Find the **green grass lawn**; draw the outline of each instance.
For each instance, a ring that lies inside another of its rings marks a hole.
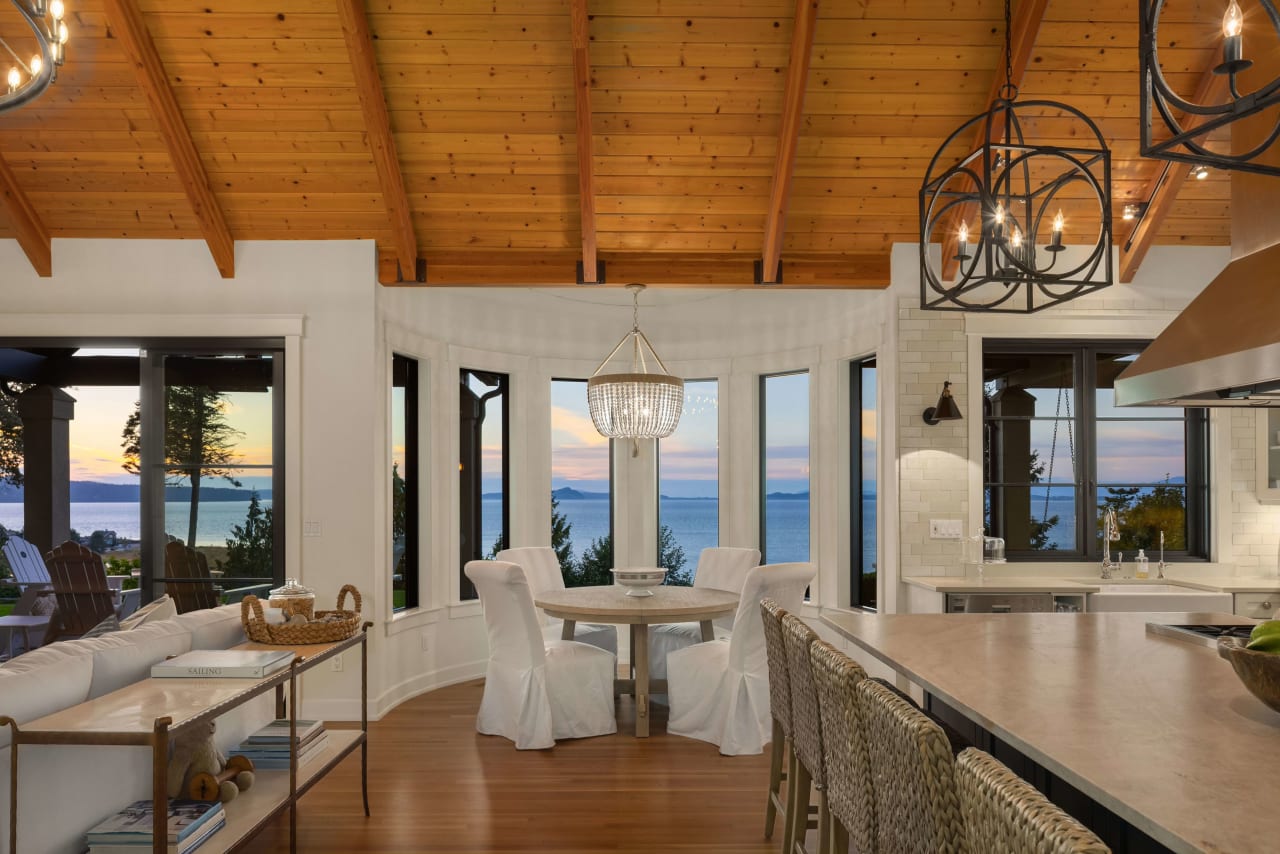
[[[9,615],[12,611],[14,606],[12,603],[5,603],[0,605],[0,617]]]
[[[393,604],[395,609],[400,609],[405,606],[406,596],[405,591],[401,590],[393,590]]]

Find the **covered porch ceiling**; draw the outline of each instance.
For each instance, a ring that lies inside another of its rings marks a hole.
[[[38,272],[51,274],[50,238],[181,238],[205,240],[222,275],[234,276],[234,240],[376,239],[379,280],[386,284],[535,285],[641,281],[661,286],[885,287],[892,243],[918,241],[918,190],[931,156],[957,125],[986,107],[1003,78],[1003,6],[994,0],[305,0],[67,0],[71,42],[58,82],[35,103],[0,117],[0,236],[17,238]],[[1017,0],[1014,5],[1015,72],[1023,97],[1066,100],[1096,120],[1113,151],[1115,237],[1127,281],[1152,243],[1216,245],[1229,243],[1229,182],[1223,173],[1184,183],[1185,170],[1138,157],[1138,13],[1132,0]],[[1170,7],[1161,27],[1161,54],[1171,83],[1190,96],[1219,58],[1220,3],[1189,0]],[[1150,211],[1132,239],[1120,211],[1126,203],[1150,201]],[[0,34],[21,45],[21,20],[3,3]],[[1058,142],[1060,118],[1045,114],[1031,131]]]

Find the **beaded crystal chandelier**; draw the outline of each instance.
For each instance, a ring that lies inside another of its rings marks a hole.
[[[62,0],[10,0],[33,33],[39,50],[27,60],[1,36],[0,47],[17,64],[11,65],[5,77],[5,88],[0,94],[0,113],[20,107],[33,100],[45,91],[56,79],[57,69],[63,64],[69,33],[64,18],[66,11]]]
[[[669,436],[677,427],[681,416],[684,398],[684,381],[671,375],[638,325],[638,299],[645,286],[641,284],[631,284],[626,286],[633,296],[633,329],[622,338],[589,379],[587,385],[588,406],[594,424],[599,433],[607,438],[639,439],[662,438]],[[628,372],[602,373],[613,358],[631,341],[632,363]],[[656,369],[650,370],[650,360]]]

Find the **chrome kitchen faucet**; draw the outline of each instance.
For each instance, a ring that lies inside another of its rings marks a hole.
[[[1110,546],[1111,542],[1118,542],[1121,537],[1115,512],[1113,508],[1107,508],[1104,512],[1104,528],[1103,532],[1104,554],[1101,566],[1101,579],[1106,580],[1112,579],[1112,572],[1120,568],[1120,562],[1113,563],[1111,559],[1111,551]]]

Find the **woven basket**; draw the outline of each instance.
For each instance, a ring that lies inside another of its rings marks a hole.
[[[346,639],[356,634],[361,624],[362,596],[354,586],[349,584],[343,586],[338,595],[336,611],[315,611],[315,620],[304,624],[292,624],[272,625],[266,621],[260,600],[254,595],[244,596],[241,605],[241,614],[246,636],[251,640],[259,643],[282,645],[297,645],[330,643]],[[343,609],[348,592],[353,596],[354,610]],[[321,622],[324,616],[337,614],[343,619]]]

